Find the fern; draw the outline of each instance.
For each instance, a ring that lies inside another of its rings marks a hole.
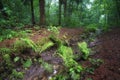
[[[81,42],[83,43],[78,43],[78,46],[80,50],[83,54],[83,58],[86,59],[87,59],[90,54],[90,49],[88,47],[86,42]]]
[[[62,44],[58,50],[59,52],[60,57],[61,56],[64,61],[66,66],[69,67],[73,65],[74,63],[73,56],[73,52],[71,48],[69,47],[67,47],[63,45]]]
[[[41,48],[40,53],[44,51],[50,47],[54,45],[54,43],[50,41],[48,42],[44,44],[43,43],[43,47],[42,45]]]
[[[32,64],[32,60],[31,59],[27,59],[23,64],[23,67],[27,68],[31,66]]]
[[[62,58],[64,62],[64,64],[68,69],[69,73],[68,74],[71,78],[73,80],[79,80],[80,78],[80,74],[83,70],[82,66],[76,62],[73,58],[74,58],[73,52],[71,47],[66,47],[68,46],[61,45],[58,50],[59,54]]]
[[[0,53],[3,54],[7,54],[11,53],[12,50],[8,48],[4,47],[5,48],[0,48]]]
[[[25,49],[26,48],[31,48],[35,51],[37,51],[37,46],[31,39],[27,38],[21,38],[17,40],[16,41],[13,45],[14,50],[18,52]]]
[[[21,40],[25,42],[27,45],[28,43],[29,48],[30,47],[35,51],[37,51],[37,46],[31,39],[25,38],[21,38]]]

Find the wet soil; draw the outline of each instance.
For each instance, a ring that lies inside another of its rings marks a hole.
[[[24,77],[24,80],[35,80],[33,79],[38,80],[49,80],[49,78],[64,70],[63,65],[63,61],[60,56],[59,57],[56,53],[57,49],[57,46],[56,45],[48,49],[47,50],[47,51],[41,53],[39,57],[40,58],[45,62],[47,62],[47,63],[52,65],[52,69],[53,69],[52,73],[50,73],[43,68],[42,68],[43,66],[38,65],[34,65],[30,67],[30,69],[26,71],[26,73]],[[80,38],[80,36],[83,32],[83,29],[81,28],[74,29],[73,27],[73,29],[69,28],[61,28],[60,31],[59,38],[61,38],[63,40],[67,40],[68,42],[72,41],[72,44],[70,43],[69,45],[74,45],[73,47],[77,45],[78,38]],[[40,38],[47,37],[51,34],[50,33],[49,31],[44,32],[47,34],[45,36],[45,34],[43,35],[35,33],[37,34],[33,36],[32,39],[35,41],[39,40]],[[77,50],[76,48],[75,52]],[[65,39],[64,37],[65,34]],[[37,35],[39,36],[36,36]]]
[[[95,47],[94,50],[95,54],[90,56],[90,57],[95,59],[99,59],[103,60],[103,62],[100,66],[96,68],[92,74],[89,73],[84,75],[84,76],[83,80],[91,79],[94,80],[120,80],[120,28],[114,28],[109,31],[102,34],[101,34],[95,42],[92,43],[95,44],[91,46],[91,42],[90,45],[91,48]],[[72,35],[69,37],[71,37],[69,43],[70,41],[70,45],[73,49],[75,54],[78,54],[79,52],[77,48],[77,42],[79,42],[83,40],[80,37],[81,32],[77,31],[79,30],[73,29],[64,29],[62,30],[63,32],[61,33],[68,33],[68,35]],[[50,58],[50,53],[52,56],[55,50],[51,49],[50,51],[46,52],[41,55],[44,60],[53,64],[57,64],[60,65],[58,64],[62,65],[59,63],[62,63],[62,60],[56,57],[51,56]],[[91,63],[87,61],[83,61],[82,64],[86,66],[92,65],[91,64]],[[47,78],[45,77],[44,77],[40,80],[48,80],[44,78]],[[78,60],[76,60],[81,62],[80,58],[78,56]],[[77,36],[76,38],[74,37]],[[76,55],[79,56],[81,55]]]
[[[84,76],[83,80],[88,80],[88,78],[94,80],[120,80],[120,28],[112,28],[110,31],[103,33],[97,38],[95,42],[89,44],[89,47],[94,48],[94,54],[93,54],[89,57],[96,59],[100,59],[104,61],[100,66],[95,69],[93,74],[88,73],[84,75]],[[56,74],[55,71],[58,71],[62,69],[64,70],[62,64],[63,63],[62,59],[58,56],[55,55],[55,54],[57,47],[55,46],[48,49],[48,50],[42,53],[40,53],[42,54],[36,57],[39,58],[40,58],[46,62],[53,65],[53,72],[49,73],[40,65],[36,64],[36,63],[31,66],[26,72],[24,78],[24,80],[48,80],[48,77],[53,76]],[[62,28],[60,31],[60,35],[59,35],[62,39],[63,35],[66,35],[67,38],[66,38],[69,42],[69,46],[71,46],[73,48],[74,52],[77,56],[78,57],[77,60],[79,62],[81,62],[81,58],[79,56],[79,51],[77,46],[77,42],[80,42],[84,40],[79,36],[83,33],[84,33],[84,30],[80,28],[74,29]],[[50,34],[50,32],[45,29],[41,29],[43,30],[34,31],[33,29],[33,33],[34,35],[30,38],[35,42],[44,37],[48,37]],[[6,40],[2,42],[0,42],[0,47],[9,47],[13,44],[10,43],[14,43],[16,39],[16,38],[14,39]],[[92,64],[87,61],[83,61],[82,63],[84,66],[88,66]],[[2,59],[0,56],[0,61],[2,61]],[[29,54],[27,55],[23,55],[25,56],[29,56]]]
[[[120,28],[112,28],[111,30],[105,33],[104,33],[101,35],[100,36],[98,39],[99,39],[99,45],[97,45],[97,49],[99,49],[99,52],[93,56],[91,57],[95,58],[99,58],[105,61],[104,62],[104,63],[100,65],[96,70],[95,68],[94,74],[90,74],[85,77],[87,77],[86,80],[87,80],[88,77],[92,79],[93,80],[120,80]]]

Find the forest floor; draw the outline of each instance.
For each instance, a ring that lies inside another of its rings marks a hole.
[[[88,77],[92,78],[94,80],[120,80],[120,28],[113,28],[112,30],[105,33],[99,36],[101,37],[98,38],[99,42],[99,46],[98,44],[97,47],[99,50],[99,52],[91,57],[95,58],[99,58],[104,60],[104,63],[99,66],[99,67],[95,69],[94,74],[88,75]]]
[[[95,69],[93,73],[86,73],[82,79],[83,80],[88,80],[89,77],[89,80],[120,80],[120,28],[114,28],[109,31],[101,34],[96,38],[95,42],[91,42],[89,43],[89,47],[93,49],[91,50],[94,50],[92,55],[90,55],[90,58],[99,59],[103,60],[103,63],[97,67]],[[79,36],[84,33],[84,29],[79,28],[75,29],[63,28],[60,30],[60,34],[59,37],[64,38],[63,34],[64,35],[65,33],[67,38],[66,38],[69,43],[69,46],[72,47],[73,50],[76,55],[79,51],[77,47],[77,43],[80,42],[85,41]],[[63,62],[61,58],[57,56],[54,55],[54,54],[56,50],[56,46],[54,46],[50,48],[43,52],[39,55],[37,55],[37,58],[41,58],[46,62],[52,64],[53,64],[53,68],[58,72],[63,69],[64,71],[63,66],[60,65],[63,63]],[[56,74],[47,73],[40,65],[34,64],[26,71],[24,78],[24,80],[47,80],[49,76],[53,76]],[[43,30],[33,31],[34,35],[31,36],[31,39],[35,42],[44,37],[49,37],[47,36],[51,33],[50,32],[43,29]],[[2,42],[0,42],[0,47],[3,46],[5,46],[10,47],[11,45],[16,39],[12,39],[10,40],[6,40]],[[93,65],[88,61],[81,60],[79,57],[76,61],[81,63],[84,67],[91,66]],[[34,52],[30,51],[32,52],[26,50],[24,53],[26,52],[30,54],[25,55],[23,53],[22,56],[27,57],[25,56],[29,56],[31,57],[36,56]],[[2,62],[2,57],[0,57],[0,62]],[[1,64],[0,66],[2,66]],[[1,71],[1,68],[0,70]],[[1,72],[0,73],[1,75]]]

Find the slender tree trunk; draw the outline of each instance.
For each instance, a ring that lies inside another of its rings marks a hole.
[[[67,5],[65,2],[64,7],[64,17],[66,17],[66,13]]]
[[[78,11],[80,11],[79,14],[79,18],[80,22],[83,22],[83,13],[82,15],[83,11],[83,2],[80,3],[80,9],[78,6]]]
[[[106,6],[107,3],[106,0],[103,1],[104,7],[104,14],[105,16],[104,21],[105,21],[104,25],[108,25],[108,12],[106,12],[107,7]]]
[[[60,26],[61,24],[61,7],[62,3],[61,5],[61,0],[59,0],[59,22],[58,20],[59,24]]]
[[[49,25],[50,19],[50,8],[52,0],[48,0],[47,8],[48,6],[47,11],[48,15],[47,13],[48,17],[47,15],[47,21]]]
[[[117,9],[120,17],[120,7],[119,4],[120,6],[120,1],[118,0],[116,0]]]
[[[3,16],[6,20],[8,18],[8,14],[3,10],[4,7],[2,1],[0,1],[0,14],[1,12]]]
[[[36,24],[35,23],[34,12],[33,1],[34,0],[31,0],[31,14],[32,20],[31,18],[32,22],[32,25]]]
[[[65,0],[64,3],[64,23],[66,26],[66,22],[67,14],[66,16],[67,8],[67,0]]]
[[[117,16],[117,24],[119,24],[120,16],[120,6],[119,8],[120,3],[119,0],[115,0],[116,6],[117,12],[116,10]]]
[[[40,25],[45,25],[45,0],[39,0],[39,4],[40,14]]]

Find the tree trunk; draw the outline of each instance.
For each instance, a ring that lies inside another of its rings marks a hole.
[[[66,16],[67,8],[67,0],[65,0],[64,3],[64,23],[66,26],[66,22],[67,14]]]
[[[62,4],[61,0],[59,0],[59,22],[58,20],[59,24],[60,26],[61,24],[61,8]]]
[[[47,8],[48,6],[47,11],[47,21],[49,25],[50,19],[50,8],[52,0],[48,0]]]
[[[35,23],[34,12],[33,1],[34,0],[31,0],[31,15],[32,25],[36,24]]]
[[[115,0],[116,4],[116,10],[117,8],[116,14],[117,12],[116,16],[117,14],[117,22],[119,25],[120,15],[120,6],[119,8],[120,3],[119,0]]]
[[[0,12],[5,19],[9,18],[8,17],[8,15],[3,9],[4,7],[2,1],[0,1]]]
[[[45,0],[39,0],[39,4],[40,14],[40,25],[45,25]]]

